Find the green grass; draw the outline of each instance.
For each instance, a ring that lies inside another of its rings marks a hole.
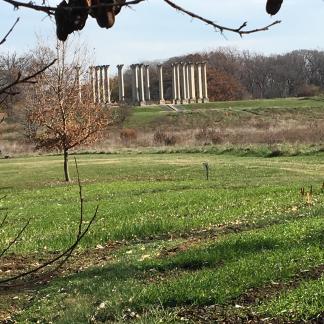
[[[220,127],[235,127],[242,126],[252,121],[260,125],[260,129],[265,125],[274,123],[278,118],[282,123],[285,119],[288,122],[295,120],[311,122],[315,122],[323,119],[324,113],[324,102],[323,98],[317,97],[312,98],[296,98],[278,99],[246,100],[236,101],[214,102],[199,104],[179,105],[183,112],[180,113],[163,111],[160,106],[143,108],[134,108],[132,113],[126,121],[125,126],[142,130],[155,130],[157,127],[175,130],[193,129],[213,125]]]
[[[271,282],[290,282],[302,270],[309,270],[324,263],[323,236],[324,194],[321,189],[324,178],[323,154],[273,158],[203,153],[143,154],[98,154],[77,156],[84,190],[86,221],[90,218],[96,205],[100,204],[98,219],[80,245],[79,252],[87,251],[89,260],[84,262],[81,273],[66,273],[38,291],[17,293],[19,300],[13,302],[20,307],[19,314],[14,315],[17,322],[32,321],[67,323],[85,323],[92,318],[98,321],[122,321],[134,316],[138,322],[179,322],[178,310],[194,304],[196,308],[216,304],[231,312],[233,302],[252,289],[264,287]],[[16,255],[46,255],[50,251],[61,250],[71,242],[77,230],[79,209],[77,184],[73,183],[67,186],[62,181],[62,159],[58,155],[0,160],[1,191],[7,195],[0,207],[8,209],[9,217],[5,227],[0,230],[0,246],[7,244],[28,218],[32,216],[32,222],[19,242],[12,250]],[[302,283],[291,291],[283,291],[276,297],[269,296],[258,305],[251,305],[259,315],[304,320],[320,315],[322,308],[323,283],[321,279]],[[108,251],[103,260],[90,254],[98,244],[104,245],[112,241],[122,241],[126,244],[113,252]],[[300,187],[305,187],[307,191],[312,184],[314,193],[312,203],[309,207],[299,192]],[[210,180],[206,182],[202,165],[205,160],[210,164]],[[12,301],[9,296],[3,303],[5,309],[9,309]],[[75,170],[71,164],[71,174],[75,179]],[[242,309],[243,315],[250,309]]]
[[[309,107],[318,108],[324,108],[324,102],[323,98],[317,97],[312,98],[289,98],[281,99],[283,98],[273,99],[263,99],[232,101],[223,101],[213,102],[201,104],[195,104],[183,105],[182,108],[193,109],[199,109],[222,108],[230,108],[236,110],[248,109],[283,108],[311,108]]]
[[[257,311],[274,316],[279,315],[290,319],[291,320],[297,320],[301,318],[314,318],[323,316],[324,304],[324,276],[323,276],[317,280],[310,280],[303,283],[297,288],[283,293],[278,297],[265,303],[258,307]],[[321,314],[318,313],[319,310],[323,310]]]

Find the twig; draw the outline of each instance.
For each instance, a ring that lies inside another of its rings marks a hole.
[[[30,218],[22,228],[15,238],[11,241],[8,245],[0,254],[0,258],[16,243],[28,226],[30,222],[31,219]]]
[[[84,201],[82,191],[82,186],[81,184],[79,171],[77,161],[75,156],[74,158],[77,175],[78,184],[79,190],[80,210],[80,220],[79,224],[78,237],[80,236],[82,231],[83,217],[83,207]]]
[[[57,7],[47,6],[41,5],[37,5],[31,2],[24,2],[13,0],[1,0],[12,5],[17,9],[21,7],[32,9],[34,10],[43,12],[49,15],[54,15],[56,10],[57,10]],[[125,6],[135,5],[145,1],[147,0],[130,0],[125,2],[120,1],[116,3],[106,4],[102,4],[94,5],[87,7],[74,6],[73,9],[80,9],[89,11],[96,8],[106,8]],[[71,6],[66,8],[60,8],[60,10],[67,10],[67,11],[71,10]]]
[[[247,25],[246,21],[237,28],[232,28],[224,26],[217,24],[213,21],[205,18],[178,5],[170,0],[162,0],[168,5],[177,10],[195,19],[197,19],[207,24],[212,26],[216,29],[221,32],[227,31],[239,34],[241,36],[248,34],[269,30],[269,28],[282,22],[278,20],[266,26],[259,28],[248,30],[243,30]],[[37,5],[32,2],[27,2],[29,3],[13,0],[2,0],[12,5],[16,8],[22,7],[31,9],[43,12],[49,15],[54,15],[58,7],[47,6],[41,5]],[[79,9],[89,11],[96,8],[109,8],[117,6],[119,7],[135,5],[147,0],[130,0],[125,2],[119,0],[117,3],[107,4],[103,4],[93,5],[88,7],[72,6],[74,7],[59,8],[59,10],[66,10]]]
[[[7,33],[0,42],[0,46],[1,45],[6,42],[7,38],[11,33],[19,21],[21,19],[18,17],[15,22],[12,26]]]
[[[247,22],[244,22],[240,27],[236,28],[231,28],[227,27],[217,24],[213,21],[205,18],[196,14],[193,12],[189,11],[182,7],[169,0],[163,0],[164,2],[173,8],[195,19],[199,20],[207,24],[212,26],[216,29],[220,31],[222,33],[225,31],[233,32],[238,34],[241,36],[262,31],[267,31],[271,27],[280,23],[282,22],[278,20],[264,27],[251,30],[245,30],[243,29],[247,26]]]
[[[4,226],[5,222],[8,217],[8,212],[4,217],[2,221],[1,220],[0,228],[2,228]]]
[[[8,283],[27,276],[37,272],[55,263],[56,262],[61,260],[61,262],[56,266],[54,270],[51,270],[51,273],[53,273],[59,269],[68,259],[76,248],[81,240],[86,235],[97,216],[99,208],[99,205],[97,205],[95,211],[86,228],[82,232],[83,214],[84,211],[83,204],[84,201],[82,193],[82,189],[77,163],[76,164],[77,171],[78,177],[79,194],[80,202],[80,215],[78,231],[76,238],[73,244],[60,254],[56,257],[46,262],[35,268],[12,277],[0,280],[0,287],[7,288],[11,286],[9,285],[8,287]]]
[[[42,73],[54,64],[57,60],[58,59],[54,59],[52,62],[43,67],[43,68],[32,74],[23,78],[22,77],[20,72],[19,72],[17,77],[16,80],[11,83],[0,89],[0,94],[8,94],[7,91],[13,87],[19,84],[26,83],[34,83],[36,82],[31,80]]]
[[[55,258],[48,261],[38,267],[20,274],[16,276],[2,280],[0,280],[0,287],[2,287],[4,283],[9,283],[7,282],[13,281],[39,271],[40,270],[54,263],[59,260],[63,257],[70,252],[73,252],[81,240],[86,234],[97,216],[99,206],[97,205],[95,212],[89,223],[78,239],[67,249]]]

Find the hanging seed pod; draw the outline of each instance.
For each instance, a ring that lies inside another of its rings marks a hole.
[[[64,0],[57,6],[57,8],[55,12],[56,30],[57,38],[62,41],[65,41],[70,33],[73,31],[70,20],[69,21],[69,16],[68,12],[63,8],[67,8],[68,6],[67,2]]]
[[[115,21],[115,18],[114,7],[99,7],[91,9],[90,14],[90,15],[96,19],[99,26],[103,28],[109,28],[113,26]],[[115,0],[90,0],[91,6],[95,6],[103,4],[113,4]]]
[[[268,14],[273,15],[277,14],[280,9],[283,2],[283,0],[267,0],[266,9],[266,10]]]
[[[72,9],[70,13],[70,19],[73,25],[74,32],[76,30],[81,30],[84,28],[86,21],[88,17],[87,2],[84,0],[69,0],[69,5]]]

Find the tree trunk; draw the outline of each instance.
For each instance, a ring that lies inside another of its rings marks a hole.
[[[68,158],[68,149],[64,149],[64,173],[65,181],[68,182],[70,181],[69,173]]]

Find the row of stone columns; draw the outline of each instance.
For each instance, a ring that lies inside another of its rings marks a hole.
[[[208,94],[207,73],[207,62],[189,63],[185,63],[181,62],[179,63],[172,64],[172,99],[173,103],[178,104],[209,102]]]
[[[107,104],[111,103],[111,94],[109,76],[109,65],[105,65],[101,66],[91,66],[89,69],[90,81],[92,89],[93,95],[93,99],[94,103],[103,103]]]
[[[132,66],[131,64],[132,76],[132,100],[134,104],[144,105],[148,102],[151,101],[150,88],[150,78],[149,65],[139,64],[133,64]]]
[[[179,62],[172,65],[172,102],[175,104],[180,104],[208,102],[207,73],[207,62],[190,63]],[[132,76],[132,100],[134,104],[144,105],[151,101],[150,76],[149,65],[139,64],[131,64]],[[90,79],[93,91],[93,99],[95,103],[111,103],[111,93],[109,79],[109,65],[90,67]],[[119,102],[125,102],[125,95],[124,74],[123,70],[124,64],[117,65],[118,70]],[[163,65],[158,65],[159,89],[159,104],[165,104],[163,77]]]

